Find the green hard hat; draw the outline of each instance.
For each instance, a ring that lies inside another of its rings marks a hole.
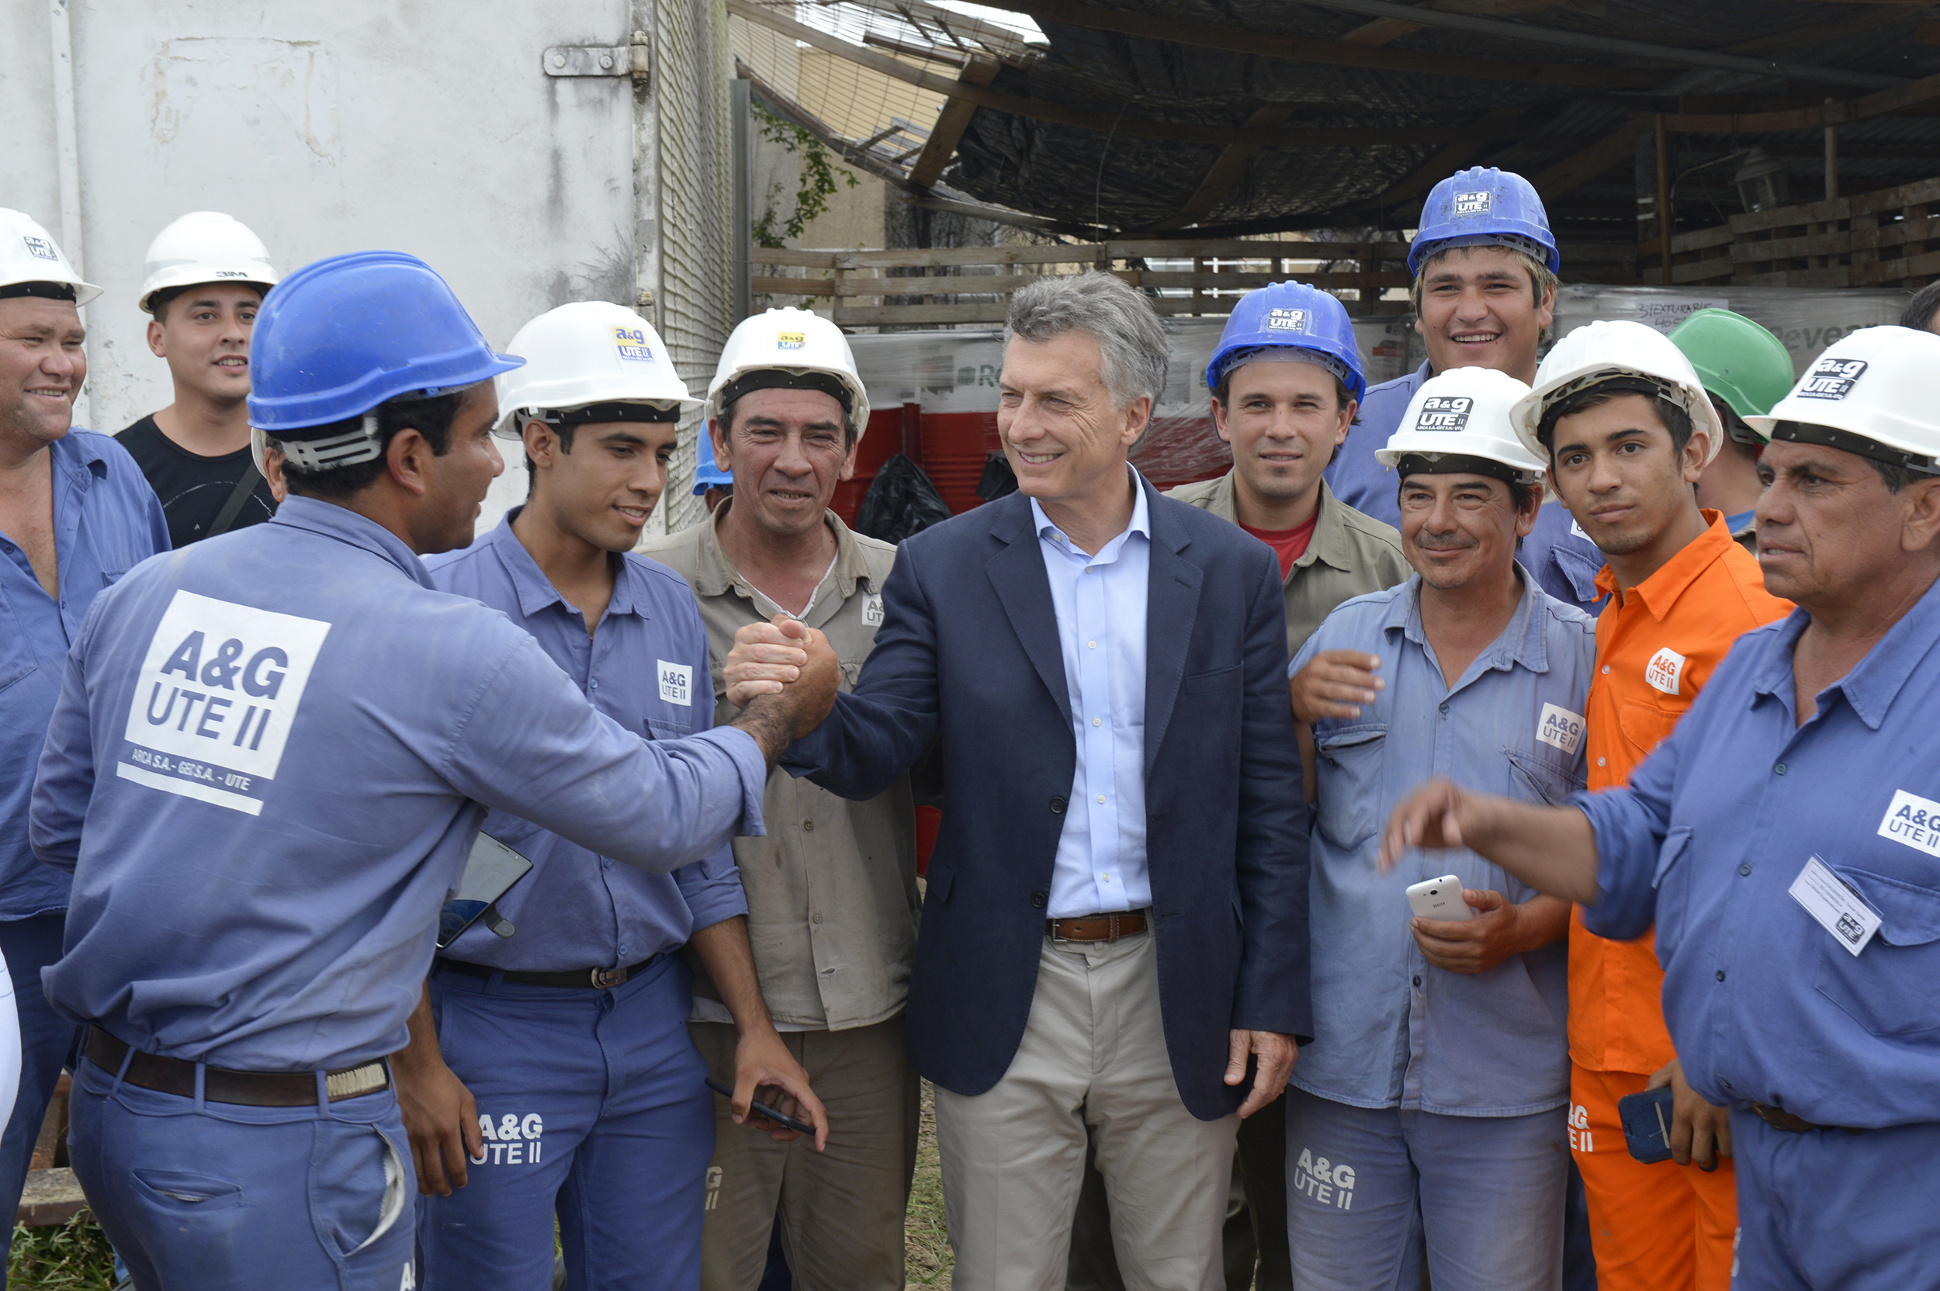
[[[1692,363],[1707,391],[1727,404],[1741,418],[1764,415],[1790,392],[1795,380],[1792,359],[1782,342],[1769,330],[1742,314],[1716,307],[1696,310],[1668,336]]]

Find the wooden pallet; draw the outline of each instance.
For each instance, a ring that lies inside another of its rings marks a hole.
[[[1798,288],[1917,287],[1940,276],[1940,177],[1866,194],[1780,208],[1733,217],[1727,225],[1672,236],[1672,284],[1721,284]]]

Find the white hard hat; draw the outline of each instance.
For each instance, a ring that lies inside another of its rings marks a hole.
[[[140,309],[151,312],[155,294],[169,289],[216,282],[233,282],[256,285],[267,291],[280,277],[270,262],[266,246],[248,227],[225,213],[202,211],[185,214],[164,228],[151,243],[144,258],[144,278],[138,300]]]
[[[1688,357],[1667,336],[1644,324],[1628,320],[1596,321],[1576,329],[1557,342],[1538,367],[1534,389],[1520,401],[1512,414],[1513,427],[1525,447],[1547,462],[1549,455],[1537,432],[1547,410],[1582,390],[1614,382],[1630,384],[1626,392],[1656,394],[1684,408],[1695,429],[1706,433],[1709,446],[1706,465],[1720,450],[1726,433],[1704,386]]]
[[[583,420],[624,419],[597,415],[596,405],[645,405],[672,414],[699,406],[674,368],[665,346],[652,325],[633,310],[610,302],[590,301],[565,304],[529,320],[514,336],[506,353],[526,360],[524,365],[496,377],[501,420],[495,432],[508,439],[522,436],[522,415],[594,411]]]
[[[1529,386],[1504,372],[1482,367],[1448,369],[1423,383],[1408,404],[1395,433],[1375,455],[1379,463],[1394,469],[1404,457],[1421,456],[1434,463],[1446,457],[1482,459],[1512,469],[1518,483],[1541,484],[1547,463],[1529,451],[1510,427],[1510,410],[1529,393]]]
[[[710,421],[720,416],[723,406],[749,390],[779,386],[825,390],[847,405],[850,427],[858,443],[865,432],[869,414],[868,398],[849,344],[835,324],[805,309],[772,308],[742,321],[729,336],[708,391],[706,414]],[[792,382],[777,378],[786,376],[802,379]]]
[[[54,294],[50,292],[20,290],[24,284],[48,284],[55,288],[71,287],[75,305],[86,305],[101,294],[101,288],[83,281],[46,230],[29,216],[17,210],[0,207],[0,295]]]
[[[1854,331],[1829,346],[1783,399],[1768,414],[1744,419],[1761,436],[1823,443],[1880,460],[1940,474],[1940,400],[1936,399],[1935,380],[1940,371],[1940,335],[1898,326],[1878,326]]]

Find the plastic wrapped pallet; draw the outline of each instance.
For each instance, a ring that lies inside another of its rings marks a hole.
[[[1896,323],[1910,293],[1901,290],[1803,289],[1722,286],[1699,288],[1624,287],[1593,285],[1567,285],[1558,292],[1554,332],[1559,337],[1591,321],[1625,319],[1643,322],[1667,334],[1694,311],[1708,307],[1730,309],[1748,316],[1773,331],[1786,346],[1798,376],[1830,343],[1859,328]]]

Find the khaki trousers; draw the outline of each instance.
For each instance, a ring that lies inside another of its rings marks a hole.
[[[716,1098],[716,1146],[707,1178],[702,1243],[702,1291],[755,1291],[761,1282],[777,1214],[794,1285],[800,1291],[901,1291],[905,1284],[904,1221],[917,1152],[920,1103],[918,1081],[906,1055],[902,1016],[878,1024],[842,1031],[783,1032],[781,1038],[806,1071],[831,1120],[826,1153],[816,1153],[808,1136],[777,1144],[764,1133],[733,1123],[727,1099]],[[696,1046],[717,1080],[731,1085],[737,1032],[730,1024],[689,1023]]]
[[[1161,1022],[1154,937],[1146,932],[1112,943],[1044,942],[1035,994],[1023,1039],[1008,1071],[991,1090],[973,1097],[936,1089],[936,1112],[948,1227],[956,1258],[954,1285],[961,1291],[1059,1291],[1065,1284],[1072,1223],[1086,1166],[1087,1126],[1105,1180],[1115,1255],[1129,1291],[1219,1291],[1223,1286],[1222,1239],[1239,1117],[1202,1122],[1184,1108],[1173,1077]]]

